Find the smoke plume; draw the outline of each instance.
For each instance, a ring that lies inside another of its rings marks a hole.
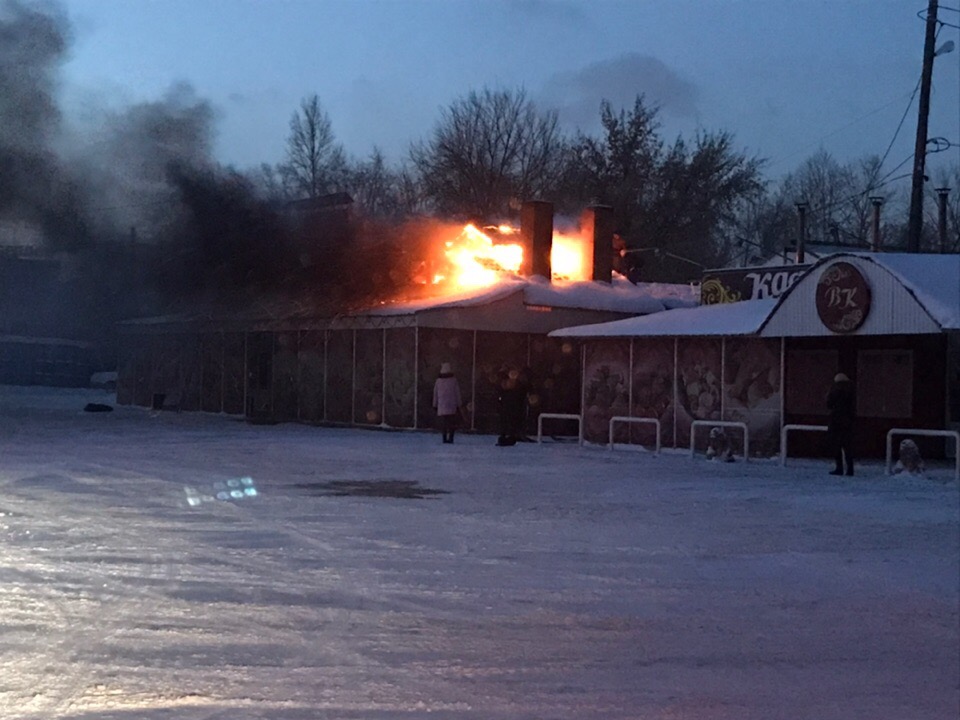
[[[94,127],[75,133],[63,151],[82,175],[97,199],[91,213],[98,237],[104,239],[133,233],[140,242],[155,243],[169,231],[172,218],[179,210],[177,186],[171,182],[169,169],[173,164],[180,167],[207,168],[212,166],[211,152],[214,113],[209,103],[198,97],[189,85],[179,82],[160,99],[119,109],[102,109],[96,113],[97,121]]]
[[[1,0],[0,5],[0,218],[34,225],[48,241],[54,239],[65,247],[74,248],[85,246],[90,239],[83,192],[70,171],[52,149],[54,141],[60,130],[61,118],[56,101],[57,73],[68,46],[68,27],[62,14],[52,7],[39,8],[14,0]]]
[[[186,83],[176,84],[161,98],[124,107],[85,107],[83,124],[63,111],[58,103],[60,70],[70,48],[71,30],[61,7],[18,0],[0,0],[0,245],[11,243],[11,228],[26,228],[47,250],[68,252],[72,274],[80,279],[71,293],[64,292],[64,325],[75,322],[76,309],[84,305],[90,314],[101,314],[104,333],[117,319],[155,313],[202,300],[235,304],[270,295],[320,298],[319,303],[349,305],[377,296],[397,275],[392,258],[381,252],[376,256],[357,250],[349,211],[280,207],[258,196],[250,180],[236,171],[218,166],[211,157],[215,114],[213,108]]]

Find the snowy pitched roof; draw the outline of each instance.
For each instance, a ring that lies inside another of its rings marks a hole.
[[[573,337],[706,336],[757,335],[802,283],[798,282],[780,298],[701,306],[693,309],[679,309],[653,315],[610,322],[559,329],[549,333],[554,336]],[[834,254],[820,259],[808,269],[803,278],[808,278],[824,265],[845,257],[873,263],[889,272],[918,302],[942,330],[960,330],[960,255],[848,252]]]
[[[811,282],[812,278],[822,267],[838,260],[854,258],[861,263],[871,263],[889,273],[896,284],[900,286],[911,296],[941,331],[960,329],[960,255],[954,254],[848,252],[826,256],[810,266],[803,277],[781,296],[777,307],[764,324],[773,320],[782,305],[789,302],[792,294],[799,291],[804,284]]]
[[[613,283],[560,281],[548,282],[542,276],[527,278],[514,277],[488,287],[453,295],[386,304],[360,313],[375,315],[409,315],[423,311],[484,305],[521,292],[524,305],[626,313],[638,315],[656,313],[675,307],[694,307],[697,302],[694,290],[687,285],[679,285],[656,283],[642,283],[635,285],[622,278],[614,278]]]
[[[651,315],[608,322],[561,329],[551,332],[550,336],[571,337],[626,337],[649,336],[729,336],[756,334],[777,303],[777,299],[764,299],[725,304],[708,305],[692,308],[679,308]]]
[[[888,270],[899,279],[938,324],[945,330],[960,329],[960,254],[873,253],[850,253],[857,257],[875,262]],[[818,264],[822,263],[838,256],[833,256]]]

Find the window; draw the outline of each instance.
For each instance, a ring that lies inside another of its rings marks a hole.
[[[834,378],[838,371],[839,355],[836,350],[796,350],[788,350],[785,405],[785,411],[790,414],[811,415],[827,415],[826,398]]]
[[[857,387],[857,415],[863,417],[900,418],[908,418],[912,416],[913,377],[913,354],[911,350],[863,350],[858,352]]]

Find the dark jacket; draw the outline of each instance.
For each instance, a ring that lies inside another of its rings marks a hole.
[[[852,430],[855,417],[855,399],[853,385],[850,380],[835,381],[828,394],[826,402],[829,414],[828,432],[848,432]]]
[[[500,428],[501,434],[516,436],[522,434],[527,402],[527,397],[529,390],[524,377],[511,378],[505,372],[500,375],[500,384],[498,396],[498,410],[500,418]]]

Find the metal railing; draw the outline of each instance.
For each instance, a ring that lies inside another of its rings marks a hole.
[[[544,419],[565,420],[572,420],[577,422],[578,430],[578,443],[582,444],[583,440],[582,425],[582,420],[580,414],[548,413],[542,413],[538,416],[537,425],[537,442],[542,443],[542,428]]]
[[[651,424],[655,426],[656,439],[654,455],[659,455],[661,447],[661,430],[660,421],[656,418],[621,416],[613,416],[609,422],[609,438],[608,449],[613,450],[615,445],[614,440],[614,427],[617,422],[628,423]]]
[[[886,438],[886,474],[891,475],[892,455],[892,438],[896,435],[909,435],[953,438],[954,442],[956,459],[954,476],[956,481],[960,481],[960,432],[947,430],[939,430],[908,428],[893,428],[888,431]]]
[[[787,455],[787,448],[788,436],[790,431],[803,431],[826,432],[828,428],[824,425],[788,424],[782,427],[781,432],[780,455],[780,465],[785,467]]]

